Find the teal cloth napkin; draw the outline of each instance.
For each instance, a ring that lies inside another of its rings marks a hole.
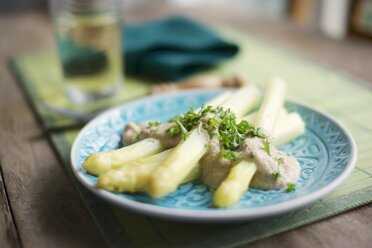
[[[180,16],[176,16],[170,18],[148,22],[137,25],[126,25],[123,32],[124,48],[125,70],[128,75],[135,75],[156,80],[176,80],[181,79],[218,64],[234,56],[239,50],[237,45],[225,41],[214,32],[208,28],[195,21]]]

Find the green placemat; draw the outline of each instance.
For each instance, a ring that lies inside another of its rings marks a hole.
[[[222,75],[230,75],[234,73],[245,75],[252,82],[263,84],[271,77],[277,75],[283,77],[289,84],[290,96],[299,99],[327,112],[334,116],[348,128],[356,140],[358,147],[358,159],[357,166],[350,178],[334,192],[325,198],[307,207],[288,214],[272,218],[237,224],[217,225],[186,224],[155,219],[125,211],[110,205],[93,195],[81,186],[72,175],[69,163],[69,150],[77,131],[70,131],[63,133],[53,133],[49,136],[57,152],[63,161],[66,168],[108,244],[113,247],[121,247],[128,245],[139,247],[177,246],[194,247],[231,247],[260,239],[329,217],[372,201],[372,129],[372,112],[370,108],[372,104],[372,90],[366,84],[350,76],[329,67],[308,61],[300,57],[256,39],[225,30],[224,35],[240,45],[242,51],[236,58],[205,74]],[[70,104],[63,99],[62,88],[62,82],[58,71],[57,58],[54,52],[48,51],[17,56],[13,61],[19,77],[43,125],[53,125],[63,123],[67,120],[49,113],[42,102],[46,102],[66,107]],[[91,108],[97,108],[117,103],[146,94],[149,86],[144,82],[128,79],[124,88],[119,97],[109,101],[99,102]]]

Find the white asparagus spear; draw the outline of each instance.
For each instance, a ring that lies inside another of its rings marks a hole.
[[[305,124],[298,113],[293,112],[293,113],[288,114],[285,118],[281,119],[276,126],[273,136],[273,143],[275,146],[279,146],[289,142],[290,141],[304,134],[305,130]]]
[[[225,109],[229,109],[235,114],[237,118],[241,118],[245,114],[256,107],[260,100],[261,94],[261,93],[257,86],[253,84],[249,84],[251,85],[245,86],[237,90],[223,103],[219,105]]]
[[[283,108],[280,112],[279,119],[274,130],[273,137],[273,144],[276,146],[280,146],[285,144],[293,140],[302,135],[305,131],[305,124],[299,114],[295,112],[289,113]],[[245,120],[251,123],[257,113],[258,112],[254,112],[242,118],[242,120]]]
[[[190,172],[200,159],[207,151],[209,138],[207,133],[203,130],[197,128],[192,130],[187,138],[179,143],[160,167],[156,168],[150,178],[148,188],[148,193],[155,198],[160,198],[176,190],[178,186]]]
[[[140,191],[144,188],[147,183],[149,175],[152,171],[168,157],[172,149],[168,149],[160,153],[144,158],[140,159],[130,162],[123,166],[118,169],[112,169],[105,172],[101,174],[98,178],[97,187],[112,191],[121,192],[135,192]]]
[[[225,102],[233,93],[231,91],[227,91],[227,92],[222,93],[218,95],[211,100],[204,104],[206,106],[210,106],[215,107],[219,106]]]
[[[125,166],[118,169],[114,169],[107,171],[99,176],[97,184],[97,187],[105,189],[110,191],[121,192],[128,192],[132,193],[137,192],[145,192],[149,180],[151,175],[156,168],[162,165],[174,148],[171,148],[160,153],[152,156],[134,161]],[[183,183],[195,180],[200,177],[201,172],[199,165],[195,165],[192,170],[186,177],[182,182]]]
[[[239,201],[241,196],[248,188],[250,182],[253,176],[257,169],[256,165],[252,162],[245,161],[241,161],[231,169],[227,177],[221,184],[215,192],[213,202],[214,206],[221,208],[225,208],[230,206]]]
[[[83,164],[84,169],[85,169],[91,174],[95,175],[99,175],[104,172],[108,170],[120,167],[127,162],[150,156],[156,154],[160,152],[164,149],[160,141],[156,139],[149,138],[128,146],[115,150],[106,152],[94,153],[88,156],[88,157]]]
[[[283,107],[284,102],[285,98],[286,88],[287,88],[286,83],[281,79],[277,78],[272,80],[267,84],[266,89],[262,103],[255,118],[253,123],[256,127],[260,127],[264,132],[267,136],[272,136],[275,126],[279,116],[280,111]]]
[[[253,123],[254,119],[258,112],[259,111],[255,111],[241,118],[241,120],[244,120],[250,123]],[[280,121],[285,118],[288,114],[287,110],[284,108],[283,107],[280,111],[279,116],[279,120],[277,121]]]

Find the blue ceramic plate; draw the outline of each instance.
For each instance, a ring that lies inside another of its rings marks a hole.
[[[278,214],[293,210],[309,204],[321,198],[333,190],[344,181],[354,168],[356,157],[356,145],[349,132],[333,119],[325,114],[297,103],[287,102],[285,107],[289,112],[296,111],[301,115],[306,124],[306,133],[301,137],[279,148],[291,154],[297,158],[301,166],[301,177],[296,186],[296,190],[286,194],[285,189],[273,190],[264,190],[250,189],[242,197],[239,203],[229,209],[216,209],[211,206],[213,191],[201,182],[194,182],[181,185],[178,190],[161,199],[155,200],[144,194],[132,194],[114,193],[94,188],[97,178],[87,173],[82,166],[85,159],[92,153],[118,149],[121,145],[121,135],[125,126],[128,121],[141,122],[148,120],[155,120],[166,121],[175,115],[186,111],[190,105],[197,107],[217,95],[220,91],[190,91],[181,93],[150,97],[118,106],[105,112],[97,117],[82,129],[74,142],[71,153],[72,169],[81,183],[98,196],[123,208],[154,216],[191,221],[221,221],[246,220]]]

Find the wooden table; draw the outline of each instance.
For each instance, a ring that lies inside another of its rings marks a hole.
[[[17,53],[50,47],[54,44],[53,34],[50,21],[45,13],[29,13],[0,17],[0,180],[0,247],[104,247],[105,243],[91,217],[85,208],[80,197],[56,157],[49,143],[42,133],[28,102],[8,66],[10,56]],[[161,6],[146,6],[126,13],[127,20],[136,21],[165,16],[175,13],[185,14],[215,26],[223,25],[233,27],[246,33],[260,37],[288,50],[296,52],[315,60],[335,66],[372,83],[372,46],[370,41],[353,38],[340,42],[329,40],[315,32],[296,27],[285,21],[272,21],[252,15],[245,10],[231,7],[204,6],[199,9],[177,9]],[[372,203],[346,213],[247,245],[247,247],[275,247],[279,246],[293,247],[370,247],[372,243]]]

